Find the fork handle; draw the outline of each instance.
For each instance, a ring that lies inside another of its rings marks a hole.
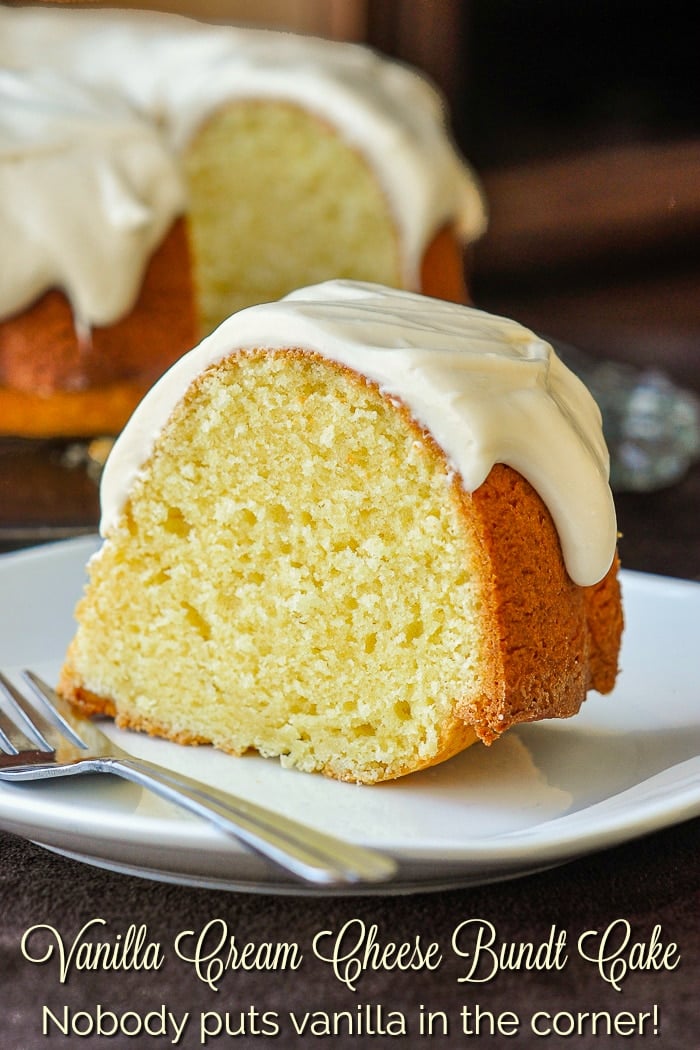
[[[216,789],[142,759],[108,757],[88,761],[95,771],[112,773],[148,789],[169,801],[208,821],[221,830],[235,837],[255,851],[303,880],[328,886],[388,880],[396,873],[397,865],[393,859],[374,850],[348,843],[246,800]]]

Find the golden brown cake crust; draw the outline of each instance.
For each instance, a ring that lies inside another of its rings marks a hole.
[[[75,437],[118,432],[150,386],[172,363],[195,344],[197,338],[193,292],[185,224],[179,219],[151,258],[136,305],[127,317],[110,326],[93,328],[88,345],[79,345],[70,304],[62,293],[53,289],[42,296],[30,309],[0,323],[0,433],[24,437]]]
[[[428,296],[466,305],[469,301],[465,270],[465,251],[452,226],[444,226],[435,236],[427,247],[423,257],[421,268],[421,293]]]
[[[524,478],[506,466],[496,465],[483,485],[472,496],[465,495],[465,513],[470,513],[480,532],[484,554],[485,592],[491,606],[490,644],[494,677],[486,696],[464,703],[461,714],[473,725],[480,738],[488,743],[513,724],[551,717],[567,717],[577,713],[589,688],[608,693],[614,685],[623,624],[617,558],[604,579],[593,587],[581,587],[572,582],[566,570],[555,526],[544,503]]]

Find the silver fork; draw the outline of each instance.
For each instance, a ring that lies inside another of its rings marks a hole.
[[[33,703],[0,671],[0,686],[11,718],[0,709],[0,780],[18,782],[92,773],[114,774],[148,789],[204,819],[302,880],[327,886],[386,881],[397,871],[394,860],[376,851],[348,843],[299,823],[249,801],[204,785],[193,779],[128,754],[118,747],[90,720],[77,716],[66,702],[32,671],[24,670],[21,677],[31,686]]]

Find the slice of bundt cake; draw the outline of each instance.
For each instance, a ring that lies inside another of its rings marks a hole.
[[[120,724],[188,743],[210,743],[238,755],[251,748],[301,769],[368,783],[394,778],[446,759],[478,738],[488,743],[514,723],[575,714],[590,687],[607,692],[614,685],[622,624],[616,557],[616,530],[599,415],[589,394],[546,344],[515,323],[419,295],[351,282],[330,282],[236,314],[166,374],[144,400],[115,445],[102,481],[104,546],[94,560],[60,683],[60,693],[85,710],[114,715]]]

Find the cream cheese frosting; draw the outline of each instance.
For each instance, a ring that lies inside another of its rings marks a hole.
[[[22,71],[0,70],[0,243],[6,262],[0,287],[0,317],[28,307],[42,293],[55,285],[66,289],[79,330],[94,324],[107,324],[131,308],[137,298],[147,261],[185,204],[185,189],[168,148],[128,105],[45,70],[28,75]]]
[[[497,462],[510,465],[530,482],[546,504],[557,527],[569,576],[583,587],[600,581],[613,561],[617,536],[615,510],[608,481],[609,463],[598,407],[584,385],[559,359],[550,345],[516,322],[448,302],[360,282],[332,281],[296,291],[276,302],[250,307],[233,315],[167,372],[146,396],[119,437],[106,464],[101,487],[101,532],[106,537],[115,526],[133,485],[171,413],[194,380],[207,368],[234,352],[257,349],[301,349],[341,364],[375,382],[384,395],[404,403],[414,419],[429,431],[469,493],[477,489]]]
[[[175,15],[135,12],[0,7],[0,108],[5,145],[0,151],[0,234],[10,239],[18,279],[0,291],[0,316],[7,316],[26,305],[30,287],[35,294],[56,284],[63,288],[86,324],[113,322],[128,311],[157,234],[186,205],[179,174],[179,154],[209,113],[227,100],[251,98],[282,99],[297,103],[330,123],[368,160],[384,190],[399,229],[405,285],[417,289],[421,257],[428,242],[441,226],[452,220],[465,241],[477,238],[485,227],[485,209],[476,176],[448,139],[442,98],[421,74],[360,46],[271,31],[206,25]],[[113,284],[94,299],[95,268],[102,268]],[[107,246],[115,231],[130,248]],[[83,250],[87,265],[73,264]],[[77,225],[70,228],[67,217],[76,216]],[[121,147],[129,142],[129,160]],[[23,190],[17,186],[21,166]]]

